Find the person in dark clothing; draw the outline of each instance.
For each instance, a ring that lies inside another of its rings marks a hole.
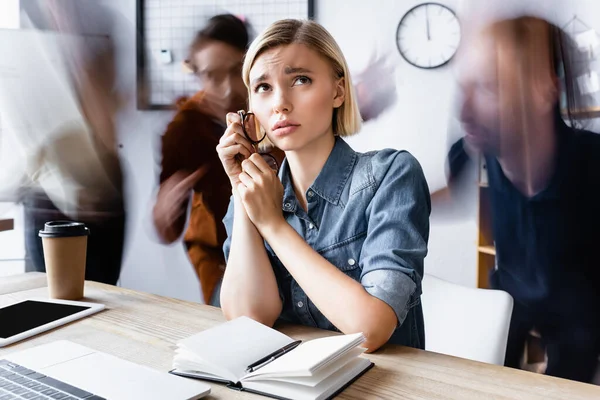
[[[546,374],[586,382],[592,381],[600,351],[600,261],[595,251],[600,240],[600,135],[574,128],[573,110],[579,107],[572,82],[573,70],[566,36],[560,29],[541,19],[529,16],[497,22],[488,27],[466,47],[462,58],[465,73],[460,78],[462,105],[460,119],[466,136],[452,146],[449,157],[451,183],[456,179],[474,151],[483,152],[487,166],[497,264],[490,276],[491,287],[508,291],[515,300],[509,334],[505,362],[507,366],[518,368],[529,331],[534,328],[541,334],[548,358]],[[566,105],[559,105],[560,92],[565,93]],[[564,76],[562,88],[558,76]],[[567,115],[568,125],[562,118]]]

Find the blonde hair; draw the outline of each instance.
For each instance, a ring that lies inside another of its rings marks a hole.
[[[242,72],[244,82],[249,92],[249,99],[252,93],[249,82],[250,71],[257,58],[267,50],[292,44],[303,44],[327,59],[330,63],[336,78],[344,78],[345,99],[342,105],[334,110],[332,123],[334,135],[347,136],[357,133],[360,129],[362,122],[346,60],[341,50],[329,32],[316,22],[307,20],[285,19],[274,22],[268,27],[252,42],[245,56]]]

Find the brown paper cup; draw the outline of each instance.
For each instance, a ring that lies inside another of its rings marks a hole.
[[[50,297],[55,299],[76,300],[84,298],[84,288],[87,246],[87,236],[90,232],[83,224],[67,221],[53,221],[45,224],[45,229],[38,233],[42,238],[49,292]]]

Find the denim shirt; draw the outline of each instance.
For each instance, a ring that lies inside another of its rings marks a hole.
[[[357,153],[342,139],[337,137],[334,147],[318,177],[305,193],[308,203],[307,212],[300,206],[294,191],[287,160],[283,163],[279,174],[284,190],[282,206],[285,219],[306,242],[324,258],[354,280],[360,282],[368,293],[388,304],[395,311],[399,325],[388,342],[420,348],[424,348],[424,331],[422,310],[420,302],[421,286],[429,232],[430,197],[428,187],[421,168],[416,159],[407,152],[388,149],[366,153]],[[265,246],[275,274],[283,304],[280,319],[287,322],[332,330],[338,330],[318,309],[291,275],[266,241]],[[224,245],[225,258],[229,256],[234,211],[232,200],[224,221],[228,236]]]

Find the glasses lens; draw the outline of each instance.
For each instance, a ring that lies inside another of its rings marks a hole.
[[[270,168],[277,172],[279,167],[278,163],[274,156],[270,154],[261,154],[264,160],[266,161]]]
[[[265,135],[264,133],[261,133],[260,127],[254,114],[250,113],[246,114],[243,122],[244,126],[243,126],[246,133],[249,139],[254,142],[259,142],[263,140]]]

